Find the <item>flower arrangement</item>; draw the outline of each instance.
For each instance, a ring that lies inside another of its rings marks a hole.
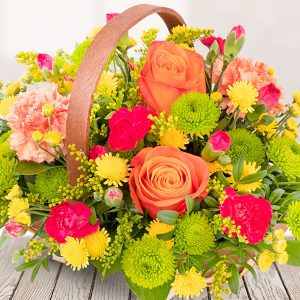
[[[48,269],[49,256],[59,257],[74,270],[81,270],[91,264],[105,277],[121,269],[129,286],[141,299],[166,299],[171,290],[174,294],[188,298],[198,295],[208,285],[206,278],[211,277],[211,293],[218,299],[222,299],[222,293],[238,293],[240,272],[243,268],[256,276],[253,264],[257,264],[261,271],[267,271],[273,263],[300,265],[300,146],[296,141],[299,126],[296,119],[300,114],[300,91],[293,93],[293,104],[283,105],[283,93],[273,68],[262,62],[254,62],[249,58],[239,57],[246,35],[243,26],[233,27],[226,38],[215,37],[212,30],[184,26],[175,26],[165,40],[157,41],[158,30],[153,28],[143,32],[140,45],[126,33],[111,54],[93,96],[94,100],[90,114],[90,151],[86,154],[74,144],[66,144],[66,126],[73,82],[86,52],[101,28],[96,28],[70,53],[60,50],[53,56],[41,53],[23,52],[17,54],[17,61],[27,68],[18,81],[1,84],[0,97],[0,227],[4,227],[1,242],[19,237],[29,231],[34,233],[29,242],[13,254],[13,261],[18,264],[17,271],[32,269],[32,280],[36,277],[40,268]],[[79,164],[80,174],[75,185],[69,184],[65,156],[73,156]],[[282,224],[291,230],[296,240],[285,240]],[[198,41],[202,43],[200,49],[207,52],[205,58],[194,49]],[[107,23],[119,15],[108,14]]]

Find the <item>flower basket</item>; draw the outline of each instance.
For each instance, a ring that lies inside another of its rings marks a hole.
[[[142,300],[164,300],[176,295],[188,298],[199,295],[207,285],[218,300],[224,292],[238,294],[239,278],[249,271],[255,276],[254,264],[266,272],[274,262],[300,265],[300,244],[298,240],[286,241],[280,223],[287,223],[296,239],[300,238],[299,180],[300,176],[300,146],[295,140],[298,125],[295,118],[300,116],[300,92],[295,92],[291,106],[282,105],[282,93],[273,69],[261,62],[254,63],[238,56],[245,42],[245,31],[241,25],[233,27],[225,39],[213,36],[213,30],[188,27],[178,13],[169,8],[142,4],[130,8],[119,15],[109,13],[105,27],[95,29],[69,54],[60,49],[54,57],[42,53],[22,52],[17,55],[17,61],[26,65],[27,70],[18,82],[4,84],[0,89],[0,206],[0,227],[5,227],[1,241],[18,237],[29,230],[34,234],[31,241],[13,255],[18,270],[32,269],[33,280],[41,267],[48,269],[48,256],[79,271],[92,263],[103,277],[121,270],[129,287]],[[137,43],[127,32],[141,20],[155,13],[162,18],[170,32],[165,41],[157,41],[157,29],[145,30],[141,39],[143,46],[135,50],[140,58],[131,57],[130,51]],[[198,40],[209,49],[205,59],[195,51],[193,43]]]

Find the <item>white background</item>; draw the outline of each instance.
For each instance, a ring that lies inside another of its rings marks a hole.
[[[300,89],[300,62],[299,58],[300,50],[300,0],[294,0],[189,0],[158,0],[154,1],[120,0],[110,1],[104,0],[0,0],[0,80],[17,80],[23,68],[14,62],[14,55],[20,51],[32,51],[47,52],[53,55],[59,47],[71,52],[76,41],[81,41],[92,28],[105,23],[105,12],[120,12],[132,5],[143,3],[152,3],[172,7],[182,14],[188,24],[203,27],[213,27],[216,31],[216,35],[225,36],[233,25],[242,24],[246,30],[246,43],[242,55],[265,61],[276,69],[280,83],[284,88],[286,100],[289,100],[291,92],[295,89]],[[164,29],[162,21],[154,15],[134,28],[131,33],[135,37],[139,36],[143,28],[156,27]]]

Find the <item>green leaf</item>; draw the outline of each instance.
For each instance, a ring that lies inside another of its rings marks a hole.
[[[113,265],[108,269],[107,269],[105,274],[104,277],[106,277],[116,272],[120,271],[122,267],[121,262],[121,257],[120,257],[118,258],[117,258]],[[98,260],[91,260],[90,262],[97,270],[100,274],[100,276],[103,276],[103,271],[104,269],[102,263]]]
[[[92,224],[96,224],[97,220],[98,220],[97,217],[96,211],[94,207],[95,206],[91,206],[90,208],[92,212],[92,214],[89,218],[89,222]]]
[[[276,188],[278,189],[273,190],[270,195],[269,197],[269,201],[273,204],[274,204],[279,201],[282,196],[285,192],[286,191],[280,188]]]
[[[39,263],[40,263],[40,260],[38,259],[30,261],[27,263],[25,263],[20,265],[15,269],[19,272],[21,272],[31,268],[35,266]]]
[[[268,125],[274,120],[274,118],[268,115],[264,115],[260,121],[262,124],[267,126]]]
[[[246,176],[239,180],[239,184],[249,184],[255,182],[257,182],[264,178],[267,174],[267,171],[265,170],[261,171],[260,171],[254,174],[251,174]]]
[[[233,167],[233,175],[235,182],[239,182],[240,178],[241,178],[244,166],[245,158],[246,154],[244,151],[238,158],[234,164]]]
[[[285,199],[282,204],[282,206],[292,201],[299,200],[300,198],[300,191],[296,191],[291,193],[285,198]]]
[[[235,265],[231,265],[230,267],[230,271],[232,275],[231,276],[228,283],[231,291],[235,294],[237,295],[239,290],[239,272],[236,266]]]
[[[257,281],[257,275],[253,267],[248,264],[249,263],[240,262],[239,264],[250,271],[250,272],[256,281]]]
[[[185,195],[185,200],[187,209],[187,213],[189,214],[193,211],[194,207],[194,203],[196,201],[189,196],[189,195]]]
[[[37,275],[41,265],[39,264],[37,265],[36,265],[32,272],[31,278],[31,282],[33,282]]]
[[[171,210],[162,210],[158,212],[157,216],[161,222],[172,225],[176,224],[177,218],[179,217],[179,213],[175,211]]]
[[[172,230],[166,233],[160,234],[157,235],[157,238],[162,240],[167,241],[173,238],[175,230],[175,229]]]
[[[22,161],[18,161],[17,165],[14,172],[17,175],[33,175],[44,172],[51,168],[60,167],[58,166],[51,166],[42,164],[34,163],[36,162]]]
[[[171,287],[172,280],[158,287],[151,289],[144,288],[137,285],[131,281],[128,277],[124,276],[129,287],[140,300],[165,300],[169,294]]]
[[[42,265],[44,268],[45,269],[49,272],[50,272],[49,263],[48,257],[47,256],[42,260],[41,264],[42,262]]]
[[[287,240],[287,246],[286,250],[288,254],[289,258],[288,260],[288,264],[294,266],[300,266],[300,241],[294,240]]]
[[[203,199],[204,201],[209,207],[213,208],[218,207],[218,201],[214,198],[210,196],[207,196]]]

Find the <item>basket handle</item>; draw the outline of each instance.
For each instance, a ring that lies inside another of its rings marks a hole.
[[[106,25],[97,35],[87,51],[78,71],[74,82],[70,100],[66,131],[66,145],[75,144],[76,149],[84,151],[87,155],[89,148],[90,111],[93,101],[93,94],[108,59],[110,55],[123,35],[132,27],[140,21],[150,15],[156,13],[161,17],[170,31],[174,26],[186,24],[183,19],[176,11],[169,8],[145,4],[139,4],[128,9],[121,14],[110,21]],[[79,163],[68,152],[67,159],[67,166],[70,184],[76,184],[76,180],[80,174],[78,167]]]

